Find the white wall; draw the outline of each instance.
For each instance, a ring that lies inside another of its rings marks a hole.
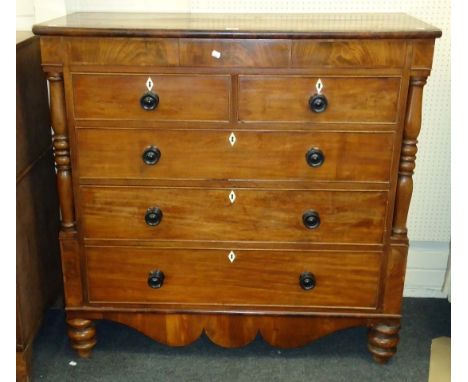
[[[67,14],[67,0],[16,0],[16,30],[30,30],[33,24],[50,19],[60,17]]]
[[[449,251],[450,228],[450,13],[451,7],[450,0],[328,0],[323,2],[304,0],[176,0],[168,1],[122,0],[17,0],[17,29],[29,29],[33,23],[78,11],[177,12],[319,12],[404,12],[437,26],[443,30],[443,37],[437,40],[432,74],[425,88],[423,116],[423,121],[415,177],[415,187],[408,221],[409,235],[411,243],[405,294],[415,296],[444,296],[447,292],[442,289]]]
[[[28,30],[35,21],[35,17],[34,0],[17,0],[16,5],[16,30]]]

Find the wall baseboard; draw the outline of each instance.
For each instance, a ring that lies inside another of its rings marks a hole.
[[[404,297],[418,297],[447,298],[448,294],[444,286],[450,250],[450,242],[436,242],[416,241],[410,243],[407,266],[405,281]]]
[[[405,287],[403,295],[404,297],[423,298],[448,298],[447,294],[440,290],[434,289],[427,289],[419,287],[417,288],[409,287]]]

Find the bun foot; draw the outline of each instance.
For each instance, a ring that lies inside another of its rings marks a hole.
[[[380,364],[384,364],[388,362],[392,356],[396,353],[399,340],[399,335],[400,325],[395,323],[396,324],[378,324],[370,328],[368,336],[368,349],[372,354],[375,361]]]
[[[85,358],[89,358],[91,354],[92,350],[96,344],[95,336],[96,332],[93,321],[85,319],[76,318],[67,320],[68,328],[68,335],[70,339],[72,346],[77,352],[80,357]]]

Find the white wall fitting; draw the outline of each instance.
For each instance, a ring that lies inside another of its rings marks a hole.
[[[427,242],[413,241],[410,245],[410,249],[407,266],[404,295],[407,297],[433,297],[442,298],[447,296],[450,292],[450,287],[446,284],[446,279],[447,267],[449,260],[449,243],[443,242]],[[447,281],[450,284],[450,277]]]
[[[423,121],[415,176],[415,186],[408,221],[409,235],[411,242],[405,294],[410,295],[443,295],[442,288],[449,250],[450,232],[450,68],[450,19],[451,5],[450,0],[330,0],[323,2],[304,0],[177,0],[168,1],[122,0],[17,0],[17,29],[29,29],[33,23],[79,11],[134,12],[195,12],[244,13],[261,12],[284,13],[327,12],[404,12],[443,29],[443,37],[436,42],[433,70],[424,91]]]

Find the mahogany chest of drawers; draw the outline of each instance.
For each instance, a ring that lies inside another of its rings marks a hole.
[[[42,63],[50,83],[51,111],[62,218],[61,245],[69,334],[73,347],[83,356],[88,356],[96,343],[93,320],[116,320],[168,345],[181,346],[195,341],[204,331],[213,342],[226,347],[244,346],[259,333],[271,346],[297,347],[336,330],[362,325],[369,327],[368,347],[377,361],[385,362],[396,352],[408,243],[406,226],[421,119],[422,90],[431,69],[435,38],[441,35],[440,30],[403,14],[345,15],[75,14],[33,27],[35,33],[41,35]]]

